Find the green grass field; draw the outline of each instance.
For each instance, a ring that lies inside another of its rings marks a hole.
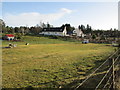
[[[62,86],[64,86],[74,81],[75,80],[85,77],[87,75],[92,72],[93,68],[95,68],[99,66],[104,60],[107,57],[113,52],[114,52],[114,48],[111,46],[104,44],[90,44],[92,43],[86,44],[81,44],[81,43],[77,41],[75,42],[65,41],[57,39],[50,39],[46,37],[25,36],[24,36],[22,42],[14,42],[12,43],[18,44],[16,48],[6,48],[2,49],[2,60],[3,78],[2,76],[3,84],[3,88],[20,88],[32,86],[32,87],[51,88],[57,88],[61,85]],[[3,47],[8,45],[9,41],[3,41]],[[27,46],[26,46],[24,42],[28,42],[31,44]]]
[[[25,45],[25,43],[30,43],[31,45],[36,44],[63,44],[61,43],[65,44],[68,43],[66,44],[73,43],[80,43],[82,42],[71,39],[67,40],[63,39],[59,38],[61,39],[51,39],[50,37],[46,37],[38,36],[40,37],[30,36],[23,36],[20,42],[7,41],[3,41],[2,45],[4,46],[5,44],[5,46],[9,44],[10,43],[21,45]]]

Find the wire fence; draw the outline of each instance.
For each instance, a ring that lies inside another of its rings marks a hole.
[[[94,74],[97,74],[99,72],[105,72],[105,73],[101,79],[100,77],[100,79],[94,87],[91,87],[96,89],[94,90],[109,88],[113,89],[112,90],[116,88],[115,85],[116,87],[115,82],[115,77],[119,75],[115,75],[118,73],[115,73],[116,67],[117,66],[119,66],[120,68],[120,59],[119,61],[120,57],[120,49],[119,49],[111,55],[98,67],[89,75],[85,78],[87,79],[84,79],[80,84],[79,82],[79,86],[78,84],[74,89],[75,90],[82,88],[84,87],[82,86],[86,86],[86,82],[87,84],[93,75],[94,77]],[[107,67],[108,66],[110,67]]]

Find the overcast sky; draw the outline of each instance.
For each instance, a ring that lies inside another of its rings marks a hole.
[[[3,2],[2,5],[2,18],[5,22],[7,25],[12,26],[33,26],[40,23],[40,21],[46,23],[48,22],[54,26],[61,26],[62,24],[69,23],[73,26],[78,27],[78,25],[82,24],[84,25],[88,24],[92,26],[92,28],[97,29],[103,29],[118,28],[118,2]]]

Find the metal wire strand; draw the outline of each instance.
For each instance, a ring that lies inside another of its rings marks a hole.
[[[95,90],[99,89],[98,88],[106,77],[107,75],[110,71],[113,66],[118,59],[120,55],[115,59],[115,61],[114,62],[107,72],[99,83],[96,87]]]
[[[114,51],[114,55],[113,53],[110,57],[107,57],[109,58],[105,61],[97,68],[88,76],[87,77],[84,81],[77,86],[74,90],[76,90],[86,82],[91,76],[103,66],[106,62],[116,54],[119,50],[119,48],[115,53]]]

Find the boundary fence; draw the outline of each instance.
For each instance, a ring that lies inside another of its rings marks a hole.
[[[115,50],[117,51],[115,52],[110,56],[97,68],[89,75],[85,78],[87,79],[85,79],[80,83],[78,83],[80,84],[73,89],[76,90],[83,88],[87,88],[88,85],[86,86],[85,82],[86,84],[92,76],[95,76],[93,75],[101,72],[104,72],[104,74],[96,84],[94,87],[91,87],[95,89],[94,90],[102,89],[106,89],[115,90],[118,88],[116,86],[117,82],[116,84],[118,77],[119,79],[120,65],[120,49],[117,49],[119,50]],[[86,87],[84,87],[84,83],[85,85]]]

